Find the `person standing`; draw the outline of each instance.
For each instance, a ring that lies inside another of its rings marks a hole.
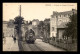
[[[13,37],[14,43],[16,43],[16,37]]]

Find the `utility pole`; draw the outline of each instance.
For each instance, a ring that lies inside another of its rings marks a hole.
[[[15,17],[15,22],[13,23],[18,25],[14,27],[16,27],[16,28],[19,40],[23,38],[21,38],[22,36],[21,25],[22,24],[24,24],[23,19],[25,18],[21,17],[21,6],[20,4],[19,15],[20,16]]]
[[[21,16],[21,4],[20,7],[20,11],[19,9],[20,13],[20,18]]]
[[[19,23],[18,27],[19,25],[19,39],[21,40],[22,39],[21,36],[22,32],[21,34],[21,19],[20,21],[21,15],[21,4],[20,7],[20,14]]]

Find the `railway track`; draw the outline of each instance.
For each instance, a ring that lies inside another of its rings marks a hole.
[[[29,44],[25,42],[20,43],[22,44],[22,46],[23,50],[21,51],[43,51],[41,48],[37,47],[35,43],[33,44],[29,43]]]
[[[31,51],[44,51],[38,47],[34,44],[28,44],[28,45],[31,49]]]

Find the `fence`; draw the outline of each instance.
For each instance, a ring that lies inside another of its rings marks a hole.
[[[65,49],[67,51],[77,51],[77,42],[72,42],[71,40],[71,42],[68,40],[59,40],[53,41],[55,40],[49,40],[49,43],[57,47],[59,47]],[[78,41],[76,40],[74,39],[74,41]]]

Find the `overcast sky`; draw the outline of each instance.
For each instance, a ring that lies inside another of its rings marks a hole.
[[[53,13],[53,11],[62,12],[71,10],[73,7],[73,9],[77,9],[77,3],[3,3],[3,21],[10,21],[8,20],[13,19],[17,16],[19,16],[20,11],[19,13],[20,6],[21,4],[21,16],[25,19],[23,20],[29,21],[35,19],[44,20],[46,18],[51,18],[51,16]]]

